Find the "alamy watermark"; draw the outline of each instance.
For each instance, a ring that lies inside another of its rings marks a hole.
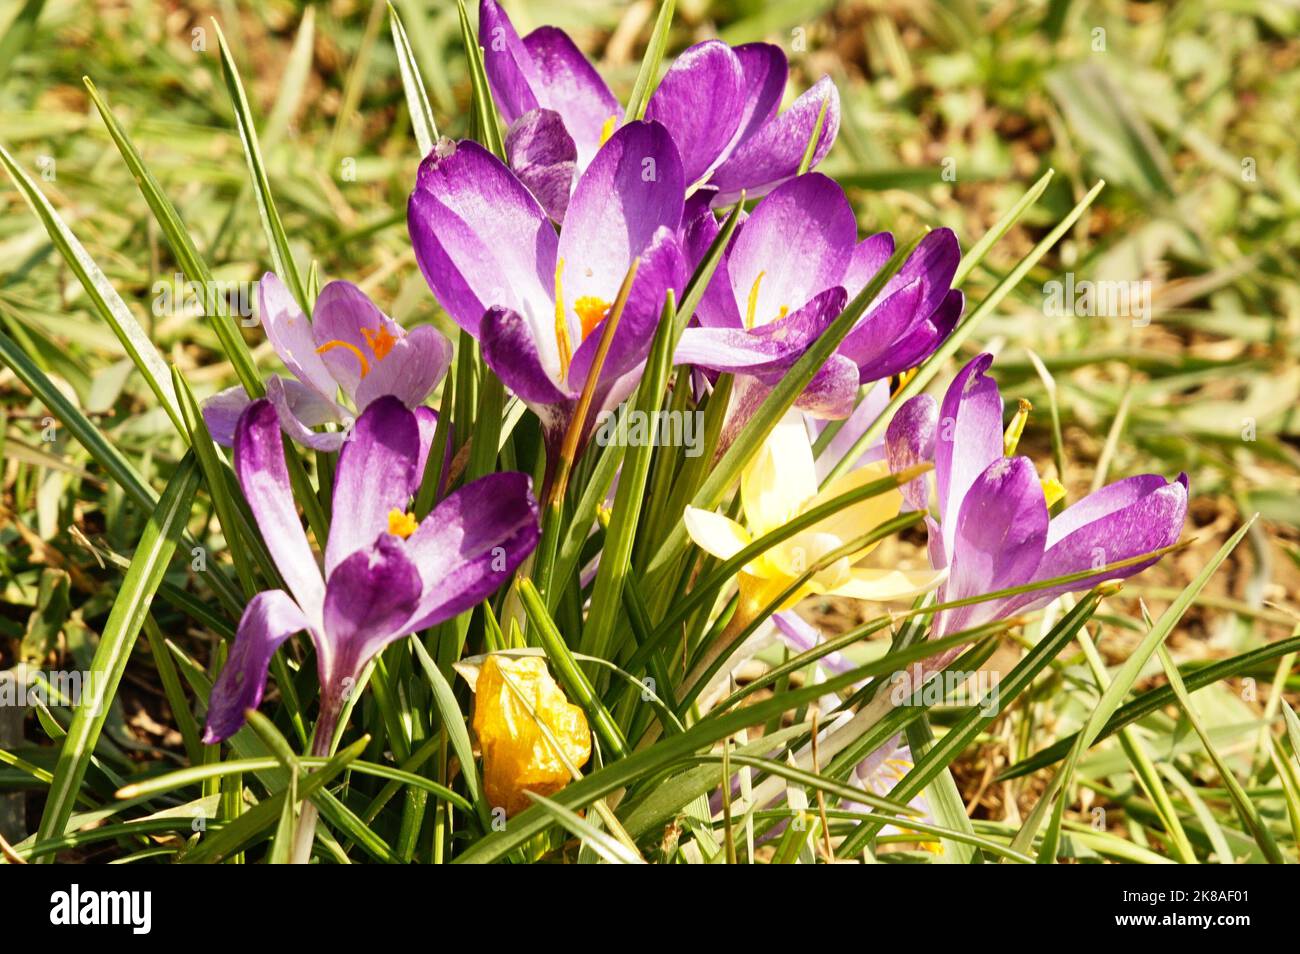
[[[1044,315],[1055,318],[1071,316],[1084,317],[1130,318],[1134,327],[1145,327],[1151,320],[1152,283],[1148,280],[1130,281],[1098,280],[1076,280],[1073,272],[1065,272],[1064,281],[1054,279],[1043,283]]]
[[[662,410],[653,413],[637,410],[625,412],[626,430],[621,426],[619,417],[614,411],[608,410],[599,414],[595,440],[599,446],[626,446],[682,447],[687,458],[699,457],[703,450],[703,413],[698,411]]]
[[[153,284],[152,314],[156,317],[172,317],[182,315],[209,317],[224,314],[238,318],[244,327],[253,327],[259,323],[254,315],[253,304],[258,283],[254,281],[231,281],[214,279],[206,282],[189,281],[180,273],[176,273],[169,279],[160,279]],[[210,309],[209,303],[224,303]]]
[[[20,672],[0,672],[0,708],[67,706],[73,707],[80,706],[83,700],[92,701],[92,714],[97,715],[101,697],[92,690],[98,675],[92,671],[40,671],[32,669],[24,669]]]
[[[999,682],[995,674],[986,670],[971,671],[943,670],[920,677],[919,682],[915,674],[907,671],[894,672],[890,680],[890,701],[896,706],[921,706],[930,707],[940,705],[978,707],[980,714],[986,717],[996,715],[1000,710]]]

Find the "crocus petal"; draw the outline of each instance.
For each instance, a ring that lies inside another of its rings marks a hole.
[[[537,329],[554,326],[553,296],[557,235],[547,213],[523,184],[500,160],[476,143],[465,141],[446,149],[435,150],[421,165],[418,180],[408,207],[408,225],[418,263],[437,300],[460,326],[476,336],[485,311],[492,306],[512,308]]]
[[[278,414],[268,399],[260,399],[250,404],[239,421],[234,438],[234,459],[236,475],[272,558],[298,604],[309,621],[315,623],[319,620],[324,590],[324,583],[296,510],[287,469]]]
[[[885,379],[917,366],[930,356],[955,328],[964,308],[964,294],[957,290],[950,290],[933,314],[906,332],[874,360],[858,364],[862,382]]]
[[[396,340],[385,357],[372,365],[370,372],[358,385],[354,400],[359,410],[363,410],[378,398],[387,395],[395,396],[409,408],[417,407],[429,396],[446,373],[451,363],[453,351],[452,344],[444,335],[431,325],[421,325]]]
[[[920,313],[925,288],[919,278],[907,285],[897,290],[865,315],[840,344],[839,353],[853,361],[856,367],[867,367],[888,355],[893,342],[924,317]],[[865,383],[873,379],[862,376],[860,371],[860,379]]]
[[[823,104],[827,103],[826,113],[811,166],[816,166],[828,152],[838,133],[840,105],[837,89],[830,77],[823,77],[785,111],[738,145],[727,160],[715,171],[709,181],[719,189],[713,205],[719,207],[734,203],[743,189],[750,198],[763,195],[796,174],[810,140]]]
[[[504,145],[510,167],[535,196],[553,220],[559,223],[563,220],[577,171],[577,148],[559,113],[552,110],[537,109],[526,113],[510,126]]]
[[[888,426],[885,438],[886,453],[890,471],[898,473],[933,458],[939,413],[937,402],[929,394],[920,394],[905,402],[898,410]],[[929,493],[927,478],[923,475],[902,486],[907,510],[924,510],[928,507]]]
[[[311,628],[309,622],[293,599],[282,590],[268,590],[256,594],[248,603],[241,617],[234,642],[224,667],[211,690],[202,740],[204,744],[216,744],[233,735],[245,723],[245,711],[257,708],[263,697],[269,664],[277,648],[294,633]]]
[[[729,46],[718,40],[707,40],[685,50],[667,71],[647,104],[644,118],[662,123],[670,132],[680,151],[686,180],[689,185],[705,178],[723,157],[737,135],[746,107],[745,76],[741,62]]]
[[[832,180],[820,174],[808,174],[781,186],[759,203],[734,241],[727,267],[735,300],[742,313],[748,314],[753,300],[753,324],[759,326],[800,308],[822,290],[839,285],[856,243],[856,221],[842,189]]]
[[[396,338],[404,334],[403,330],[389,318],[354,284],[344,281],[332,281],[322,288],[314,306],[312,327],[313,345],[329,371],[333,382],[337,382],[350,397],[354,396],[362,377],[378,364],[377,352],[368,341],[381,334]]]
[[[804,503],[817,494],[817,480],[811,448],[800,412],[792,409],[778,422],[742,474],[741,483],[741,498],[748,528],[756,538],[785,524],[800,511]]]
[[[343,418],[342,410],[313,390],[291,379],[274,375],[267,381],[267,397],[274,406],[282,428],[293,440],[303,446],[316,450],[331,452],[337,451],[343,440],[343,432],[333,431],[318,432],[311,429],[313,425]]]
[[[330,573],[326,590],[323,615],[328,647],[319,665],[328,692],[338,680],[355,676],[375,652],[394,639],[407,634],[405,624],[419,601],[423,586],[420,574],[398,538],[385,534],[372,541],[371,545],[351,553]]]
[[[413,473],[409,496],[413,497],[417,495],[425,473],[429,453],[431,452],[438,422],[438,413],[428,406],[421,406],[414,409],[419,429],[419,453]],[[444,453],[440,483],[437,490],[440,495],[448,479],[454,444],[454,436],[449,432]]]
[[[845,544],[896,516],[902,503],[902,494],[896,489],[890,489],[844,508],[815,524],[811,530],[832,535]],[[886,461],[876,461],[836,478],[803,506],[805,511],[819,506],[865,485],[888,477],[890,472]],[[871,550],[874,546],[858,553],[857,557]]]
[[[405,514],[420,448],[419,426],[414,415],[394,396],[385,396],[373,402],[358,418],[340,452],[334,481],[332,519],[325,555],[326,576],[332,580],[336,568],[353,553],[370,547],[380,535],[387,535],[390,511],[397,509]]]
[[[569,206],[557,253],[563,264],[562,287],[571,338],[576,346],[582,339],[582,324],[573,306],[580,298],[593,298],[612,305],[634,257],[641,255],[658,239],[659,229],[677,230],[680,224],[684,190],[681,161],[666,129],[658,123],[632,122],[620,128],[599,152],[579,180]],[[653,308],[656,318],[662,305],[662,296]]]
[[[956,532],[957,519],[965,493],[989,464],[1003,456],[1003,403],[995,381],[986,373],[992,362],[992,355],[985,353],[973,359],[959,371],[947,391],[941,404],[935,450],[935,471],[938,509],[943,527],[944,549],[951,560]]]
[[[202,414],[206,428],[214,442],[228,448],[233,442],[235,430],[240,417],[251,401],[243,385],[236,385],[216,393],[202,402]]]
[[[812,416],[824,419],[842,419],[850,415],[853,411],[858,389],[858,368],[852,361],[838,354],[832,354],[815,375],[796,400],[797,407]]]
[[[1140,556],[1175,543],[1181,533],[1186,513],[1188,489],[1184,473],[1177,480],[1167,483],[1157,475],[1144,475],[1117,482],[1094,493],[1068,508],[1053,521],[1048,530],[1049,543],[1036,577],[1041,579],[1067,575]],[[1085,590],[1107,579],[1126,579],[1152,565],[1158,558],[1154,558],[1096,575],[1082,580],[1015,597],[1008,601],[1004,612],[1045,605],[1063,593]]]
[[[567,400],[568,395],[556,386],[552,376],[558,377],[558,368],[545,367],[543,354],[538,350],[538,343],[530,326],[516,311],[492,307],[485,317],[481,327],[480,338],[484,360],[512,392],[529,404],[556,404]]]
[[[854,250],[842,280],[845,287],[853,297],[863,289],[891,257],[894,251],[894,240],[891,233],[881,232],[870,236],[858,243]]]
[[[712,555],[724,560],[733,557],[753,541],[744,527],[727,517],[710,511],[688,506],[684,514],[684,524],[689,536],[699,547]]]
[[[740,143],[751,137],[777,115],[784,94],[788,76],[787,58],[781,48],[772,44],[755,42],[735,47],[732,51],[741,64],[745,101],[735,142]]]
[[[312,324],[282,282],[274,273],[267,272],[258,284],[260,321],[274,349],[287,368],[300,380],[327,396],[333,396],[336,386],[334,378],[316,350]]]
[[[966,494],[956,521],[955,543],[950,550],[950,575],[943,592],[944,601],[961,599],[1030,582],[1042,561],[1048,521],[1047,508],[1037,474],[1029,458],[998,458],[977,477]],[[986,602],[943,612],[936,627],[942,636],[998,616],[997,603]]]
[[[435,507],[405,544],[407,555],[419,568],[425,582],[423,596],[404,629],[420,630],[463,612],[490,596],[534,549],[539,535],[537,504],[531,492],[531,478],[515,471],[487,475],[451,493]]]
[[[508,124],[539,105],[533,86],[537,83],[537,71],[531,55],[515,30],[508,16],[495,0],[479,0],[479,40],[484,52],[484,65],[494,101]]]
[[[831,471],[852,448],[885,409],[890,399],[889,382],[883,381],[869,389],[846,420],[841,424],[817,458],[817,471],[819,482],[824,481]],[[864,449],[848,470],[855,469],[872,461],[882,459],[884,455],[883,443],[879,441]],[[823,426],[829,426],[817,421],[817,427],[814,434],[819,435]]]
[[[606,128],[620,124],[624,111],[602,78],[569,37],[557,28],[544,26],[530,33],[523,42],[535,65],[538,106],[559,112],[577,148],[579,168],[585,168],[600,149]]]
[[[783,611],[773,615],[772,619],[777,628],[779,638],[798,654],[808,652],[822,642],[821,632],[792,611]],[[838,675],[850,670],[854,666],[839,651],[833,651],[819,658],[817,664],[830,673]]]
[[[744,329],[744,322],[731,288],[727,262],[735,236],[733,232],[732,241],[723,252],[695,310],[695,318],[700,326]],[[700,212],[693,213],[689,211],[692,201],[703,190],[698,190],[687,201],[683,217],[682,244],[688,270],[694,272],[699,268],[720,231],[720,226],[713,213],[706,208]]]
[[[829,593],[835,595],[876,602],[884,602],[914,598],[930,591],[943,582],[947,574],[945,570],[909,570],[874,568],[853,568],[848,579],[836,585]]]

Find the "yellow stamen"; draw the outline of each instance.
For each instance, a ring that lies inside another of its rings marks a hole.
[[[904,388],[911,379],[917,374],[918,368],[914,367],[910,369],[902,372],[898,376],[898,382],[896,387],[894,388],[893,393],[895,395]]]
[[[575,301],[575,311],[580,320],[583,341],[605,317],[609,309],[609,304],[601,299],[591,296],[582,296]]]
[[[1032,409],[1031,402],[1021,399],[1016,413],[1006,431],[1004,437],[1004,455],[1009,456],[1014,454],[1024,429],[1029,413]]]
[[[393,508],[388,515],[388,532],[403,539],[410,537],[418,528],[419,524],[412,513]]]
[[[617,124],[617,114],[611,114],[604,122],[602,128],[599,143],[602,146],[610,139],[614,132]]]
[[[384,359],[396,343],[397,339],[386,328],[382,326],[377,330],[362,327],[361,331],[377,360]]]
[[[555,332],[560,359],[562,379],[566,378],[572,358],[572,345],[563,298],[562,281],[562,274],[564,266],[564,259],[559,259],[556,266],[554,287],[555,307]]]
[[[756,309],[761,282],[765,274],[765,271],[760,271],[755,280],[751,288],[748,298],[747,309],[745,319],[745,327],[751,329],[754,327]]]
[[[1049,508],[1065,497],[1066,491],[1062,484],[1055,478],[1040,479],[1046,503]]]
[[[354,354],[360,364],[360,375],[363,379],[369,372],[369,364],[360,349],[350,343],[338,339],[334,339],[326,342],[316,349],[318,354],[323,354],[335,348],[343,348]]]

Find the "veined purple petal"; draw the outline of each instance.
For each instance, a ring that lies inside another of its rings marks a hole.
[[[732,241],[724,251],[696,308],[694,316],[699,325],[706,327],[744,329],[743,319],[731,289],[728,261],[735,237],[733,232]],[[693,273],[699,268],[720,231],[720,225],[712,212],[706,208],[689,218],[685,217],[682,231],[687,270]],[[687,202],[688,208],[692,203],[693,195]],[[742,227],[738,223],[737,232]],[[694,195],[701,194],[699,189]]]
[[[797,407],[809,414],[819,418],[836,419],[848,417],[853,412],[858,386],[857,367],[852,361],[838,354],[832,354],[825,364],[820,368],[795,402]]]
[[[505,140],[505,148],[510,167],[533,194],[554,221],[562,223],[577,171],[577,148],[559,113],[552,110],[538,109],[527,112],[511,125]]]
[[[326,452],[337,451],[342,441],[342,433],[337,431],[318,432],[311,429],[315,425],[344,418],[343,411],[331,402],[327,402],[318,393],[293,379],[274,375],[268,379],[266,396],[275,408],[282,429],[296,442],[303,446]]]
[[[267,272],[258,284],[259,311],[261,323],[274,350],[289,370],[301,381],[328,397],[334,396],[336,385],[332,376],[316,350],[311,323],[288,290],[275,273]]]
[[[841,188],[832,180],[820,174],[808,174],[781,186],[759,203],[734,240],[727,267],[736,306],[746,316],[752,310],[753,326],[761,325],[800,308],[822,290],[839,285],[856,243],[856,220]]]
[[[374,654],[389,642],[406,634],[405,624],[419,602],[423,587],[420,574],[398,538],[383,534],[365,548],[352,552],[328,575],[323,614],[327,648],[320,663],[324,694],[328,695],[338,681],[355,676]]]
[[[224,667],[211,690],[202,740],[204,744],[216,744],[230,737],[244,725],[246,710],[257,708],[263,697],[269,664],[277,648],[294,633],[312,628],[294,600],[282,590],[268,590],[256,594],[248,603],[241,617],[234,642]]]
[[[732,51],[741,64],[745,97],[736,142],[743,142],[776,117],[784,94],[788,76],[787,58],[779,46],[756,42],[734,47]]]
[[[966,494],[956,518],[955,544],[949,549],[950,574],[941,593],[944,601],[961,599],[1030,582],[1042,561],[1048,522],[1046,503],[1036,470],[1028,457],[998,458],[977,477]],[[935,631],[941,636],[997,617],[998,605],[989,601],[942,612]]]
[[[861,381],[883,380],[919,365],[935,351],[955,328],[964,307],[964,294],[958,290],[951,290],[933,314],[907,331],[877,358],[859,365]]]
[[[554,382],[559,375],[558,358],[553,353],[544,356],[538,349],[537,340],[541,333],[535,333],[518,313],[510,309],[490,308],[483,321],[480,336],[484,360],[510,390],[529,404],[555,404],[565,401],[570,396]],[[553,367],[545,364],[547,360],[554,361]]]
[[[797,654],[802,654],[811,650],[822,642],[821,633],[813,626],[792,611],[784,611],[774,614],[772,618],[778,630],[779,638]],[[832,674],[841,674],[852,669],[853,665],[839,651],[833,651],[821,657],[816,664]]]
[[[586,168],[599,149],[607,125],[616,127],[623,119],[622,108],[598,73],[569,37],[556,27],[543,26],[529,34],[523,42],[534,63],[538,105],[559,112],[577,148],[579,169]]]
[[[350,397],[354,397],[363,375],[375,366],[378,360],[374,342],[380,335],[396,338],[405,332],[389,318],[354,284],[344,281],[332,281],[322,289],[313,308],[312,345],[328,369],[333,382],[337,382]]]
[[[214,442],[228,448],[233,442],[235,430],[241,415],[251,402],[247,392],[241,384],[219,391],[202,402],[201,411],[205,425]]]
[[[408,205],[408,225],[418,263],[437,300],[460,326],[476,336],[485,311],[492,306],[515,309],[537,328],[553,322],[553,294],[558,239],[548,215],[524,185],[497,158],[475,142],[466,141],[455,145],[451,153],[435,151],[421,164],[417,185]]]
[[[855,247],[848,266],[843,277],[843,282],[851,297],[856,296],[870,281],[894,253],[894,238],[890,232],[880,232],[865,238]]]
[[[479,0],[479,43],[484,52],[484,64],[494,101],[508,125],[539,105],[534,87],[537,83],[537,71],[531,55],[515,30],[508,16],[495,0]]]
[[[960,370],[949,387],[941,404],[935,451],[935,472],[938,508],[943,527],[944,550],[951,560],[956,533],[957,518],[965,495],[978,476],[993,462],[1003,456],[1003,403],[995,381],[986,373],[993,360],[992,355],[985,353],[976,357]]]
[[[872,363],[888,359],[890,346],[919,321],[924,321],[924,316],[919,316],[924,290],[921,279],[915,279],[909,284],[900,288],[867,312],[841,343],[839,352],[854,362],[857,367],[870,367]],[[866,377],[859,372],[863,383],[876,379]]]
[[[619,129],[600,151],[579,180],[567,212],[557,254],[563,265],[562,279],[563,297],[575,347],[582,339],[582,325],[575,310],[575,302],[585,298],[612,304],[633,258],[646,251],[662,227],[675,232],[680,224],[684,191],[681,163],[668,131],[658,123],[632,122]]]
[[[333,579],[335,570],[353,553],[369,548],[379,536],[387,534],[390,510],[397,509],[405,514],[411,485],[417,478],[415,467],[420,451],[419,426],[415,417],[397,398],[390,395],[377,399],[361,414],[339,453],[333,491],[333,516],[325,553],[326,578]]]
[[[750,198],[763,195],[796,174],[825,101],[827,105],[826,114],[814,153],[812,167],[816,166],[828,152],[838,133],[840,104],[837,88],[829,77],[824,77],[793,103],[789,109],[767,123],[735,148],[731,155],[714,173],[709,182],[719,189],[713,205],[719,207],[734,203],[743,189]]]
[[[1146,554],[1175,543],[1181,534],[1186,512],[1188,494],[1187,477],[1182,473],[1177,480],[1167,483],[1157,475],[1143,475],[1114,483],[1092,494],[1062,512],[1048,527],[1048,546],[1035,578],[1043,579],[1067,575]],[[1041,591],[1023,594],[1007,601],[1004,613],[1045,605],[1063,593],[1084,590],[1108,579],[1127,579],[1158,561],[1154,558]]]
[[[387,395],[395,396],[409,408],[417,407],[431,394],[446,373],[451,363],[453,351],[451,343],[444,335],[431,325],[421,325],[397,338],[383,358],[372,364],[369,374],[359,382],[355,396],[357,408],[363,410],[380,397]]]
[[[662,314],[667,290],[672,288],[679,300],[687,277],[685,264],[676,234],[667,227],[661,227],[640,255],[640,263],[602,369],[602,377],[609,379],[621,376],[644,361],[653,342],[654,332]],[[574,353],[568,377],[569,390],[577,394],[584,387],[597,351],[604,328],[604,319],[594,327]]]
[[[264,398],[251,403],[241,417],[234,436],[234,459],[236,475],[271,556],[299,606],[308,620],[314,624],[319,621],[324,590],[324,582],[297,514],[286,465],[279,418],[270,401]]]
[[[405,630],[420,630],[452,617],[474,606],[496,590],[535,547],[539,534],[537,504],[531,493],[531,480],[524,474],[510,472],[487,475],[453,492],[429,514],[405,544],[407,556],[419,568],[426,585],[419,604]]]
[[[413,474],[410,492],[412,498],[417,495],[425,473],[429,454],[432,449],[438,421],[438,412],[426,406],[421,406],[414,409],[419,429],[419,452]],[[440,497],[449,477],[449,468],[453,458],[454,436],[449,427],[449,431],[443,458],[440,481],[436,496]]]
[[[706,40],[685,50],[667,71],[647,104],[645,119],[662,123],[669,131],[680,152],[686,183],[694,183],[707,177],[730,148],[739,131],[746,107],[745,77],[741,62],[729,46],[718,40]]]
[[[888,425],[885,440],[887,458],[891,472],[895,474],[933,458],[939,413],[937,402],[929,394],[919,394],[903,404]],[[928,478],[924,475],[909,482],[901,488],[908,510],[927,510],[929,494]]]

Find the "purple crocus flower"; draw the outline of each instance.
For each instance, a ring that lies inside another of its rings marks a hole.
[[[383,396],[368,404],[339,454],[333,491],[333,519],[324,550],[323,575],[294,507],[276,408],[266,398],[252,402],[240,417],[234,436],[235,471],[268,549],[289,590],[262,591],[250,601],[240,621],[229,658],[211,693],[203,741],[210,744],[226,739],[243,725],[245,711],[260,704],[272,655],[289,636],[306,630],[315,644],[322,701],[314,748],[317,755],[327,752],[343,701],[367,662],[388,643],[463,612],[489,596],[531,552],[538,538],[537,509],[526,474],[498,472],[453,491],[418,524],[406,509],[419,484],[429,446],[416,417],[396,396]]]
[[[700,326],[684,330],[675,357],[676,362],[738,375],[729,431],[744,423],[764,397],[886,263],[895,249],[890,233],[879,233],[858,241],[856,219],[840,185],[816,172],[794,179],[776,188],[738,228],[695,312]],[[919,364],[947,337],[958,321],[964,302],[961,292],[949,288],[961,254],[953,231],[939,228],[927,235],[807,387],[796,405],[819,418],[843,418],[853,410],[858,385],[881,380]],[[720,228],[713,214],[706,209],[684,228],[688,261],[701,261]]]
[[[595,389],[584,433],[588,433],[601,412],[622,402],[639,379],[669,287],[680,293],[687,277],[677,235],[683,207],[682,165],[670,136],[659,123],[633,122],[622,127],[601,147],[577,184],[563,229],[559,236],[536,198],[500,160],[472,140],[442,146],[423,161],[409,204],[408,224],[418,263],[437,300],[459,325],[479,340],[485,362],[540,418],[547,443],[549,469],[590,374],[609,310],[634,259],[639,259],[638,270]]]
[[[270,376],[266,392],[286,433],[302,445],[325,451],[337,451],[345,439],[345,431],[316,432],[310,428],[330,422],[350,422],[353,414],[335,401],[340,387],[359,413],[380,396],[395,395],[409,408],[419,408],[445,375],[452,357],[451,343],[432,326],[419,326],[408,332],[386,315],[355,285],[342,281],[329,282],[319,293],[310,321],[279,278],[268,272],[258,284],[260,320],[274,349],[294,377]],[[204,421],[214,440],[226,447],[232,443],[237,422],[251,401],[241,384],[210,397],[203,405]],[[436,423],[436,413],[422,407],[424,419]]]
[[[646,106],[645,119],[660,121],[671,133],[682,155],[686,188],[701,186],[700,197],[717,205],[733,203],[743,189],[755,198],[796,174],[824,103],[827,111],[812,160],[819,163],[834,142],[839,126],[839,97],[833,82],[825,76],[782,113],[778,112],[788,77],[787,59],[779,47],[759,42],[733,48],[718,40],[708,40],[685,50],[667,71]],[[624,119],[623,109],[595,69],[564,31],[545,25],[521,39],[496,0],[480,0],[478,33],[485,52],[485,68],[497,107],[508,124],[506,151],[511,166],[557,222],[564,219],[574,183]]]
[[[885,435],[889,459],[895,471],[924,459],[934,459],[939,521],[928,519],[931,566],[949,569],[948,578],[936,594],[938,602],[951,601],[1102,567],[1173,545],[1181,533],[1187,507],[1188,481],[1184,473],[1172,482],[1152,473],[1115,481],[1050,517],[1042,483],[1030,458],[1004,456],[1003,403],[995,381],[986,373],[994,358],[982,353],[966,365],[953,380],[940,407],[927,395],[918,395],[902,407]],[[1045,605],[1065,593],[1086,590],[1105,580],[1129,578],[1157,561],[1157,557],[1053,587],[944,611],[936,619],[933,632],[939,637]],[[924,508],[928,491],[914,484],[904,492],[910,505]],[[944,657],[925,661],[926,670],[942,669],[958,651],[952,650]]]

